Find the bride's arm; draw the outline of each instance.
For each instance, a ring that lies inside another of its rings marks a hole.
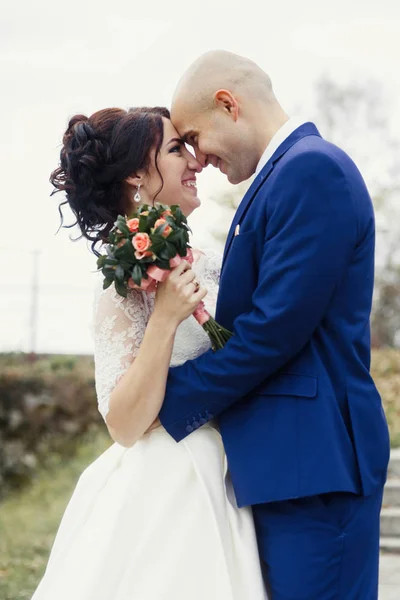
[[[158,287],[154,310],[150,318],[146,306],[146,299],[141,292],[131,292],[126,300],[119,297],[111,287],[102,294],[98,305],[95,336],[96,342],[95,352],[96,382],[100,411],[103,415],[112,438],[122,445],[130,447],[137,441],[156,419],[163,401],[175,334],[178,325],[192,313],[197,304],[207,293],[203,287],[196,293],[192,282],[194,274],[185,262],[173,270],[166,282]]]
[[[125,446],[132,446],[143,434],[155,420],[160,410],[165,393],[166,379],[171,358],[176,329],[179,323],[165,318],[164,314],[157,314],[153,313],[148,322],[141,346],[136,357],[126,372],[119,380],[110,396],[109,410],[106,420],[109,431],[114,440]]]

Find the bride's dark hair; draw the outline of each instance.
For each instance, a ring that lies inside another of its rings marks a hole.
[[[60,156],[60,166],[51,173],[50,182],[54,187],[52,194],[62,191],[66,193],[66,200],[59,204],[61,226],[68,227],[79,226],[82,236],[92,241],[92,250],[98,255],[95,246],[106,238],[118,215],[123,214],[126,190],[123,180],[140,170],[149,168],[151,149],[155,149],[155,163],[158,171],[157,160],[163,140],[163,117],[170,118],[170,113],[166,108],[160,107],[149,108],[143,107],[126,110],[115,108],[100,110],[89,117],[78,114],[71,118],[64,136]],[[63,225],[62,207],[68,203],[77,220],[71,225]]]

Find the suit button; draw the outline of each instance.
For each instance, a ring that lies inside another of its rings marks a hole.
[[[193,427],[189,425],[187,425],[186,428],[186,432],[190,433],[194,431]]]
[[[192,426],[196,429],[198,429],[200,427],[200,423],[197,421],[193,421]]]
[[[200,426],[201,425],[205,425],[203,424],[207,423],[207,420],[202,417],[199,419]]]

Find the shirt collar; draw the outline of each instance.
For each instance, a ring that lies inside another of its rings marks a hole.
[[[257,176],[262,169],[273,155],[280,145],[297,129],[307,121],[299,117],[291,117],[275,134],[271,139],[259,161],[256,168],[255,175]]]

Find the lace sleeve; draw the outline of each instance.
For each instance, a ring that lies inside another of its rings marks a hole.
[[[109,401],[111,393],[120,378],[132,363],[137,354],[144,336],[145,330],[150,314],[149,297],[139,291],[130,290],[127,298],[120,297],[115,290],[114,285],[100,293],[95,304],[94,331],[95,363],[95,380],[99,411],[105,420],[109,410]]]

